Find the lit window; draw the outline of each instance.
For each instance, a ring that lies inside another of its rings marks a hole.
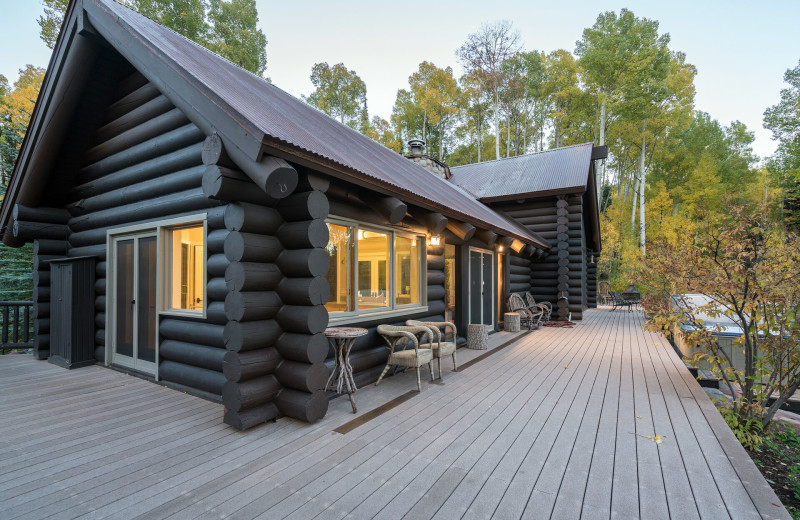
[[[425,237],[351,224],[328,222],[328,228],[330,237],[326,250],[329,256],[330,267],[327,276],[331,290],[326,307],[330,313],[356,313],[387,310],[403,306],[420,306],[423,301],[423,266]]]
[[[352,279],[354,247],[353,235],[354,231],[353,227],[328,223],[329,235],[329,242],[326,248],[329,258],[329,269],[327,275],[330,287],[330,295],[326,307],[329,312],[349,312],[355,310],[352,298],[352,293],[348,281]]]
[[[417,238],[410,238],[397,236],[395,239],[395,271],[396,305],[420,304],[420,244],[423,242]]]
[[[165,310],[203,311],[204,306],[204,265],[205,261],[204,244],[204,230],[203,226],[186,227],[167,229],[165,235],[166,240],[165,285]]]
[[[389,280],[390,238],[388,234],[363,230],[358,230],[358,308],[363,310],[390,307]]]

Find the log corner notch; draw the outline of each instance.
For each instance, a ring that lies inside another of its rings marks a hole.
[[[293,194],[298,184],[298,173],[287,161],[273,156],[265,155],[257,162],[248,157],[234,145],[226,146],[218,133],[214,132],[203,142],[202,157],[204,165],[215,165],[235,170],[240,169],[260,188],[273,200],[278,200]]]

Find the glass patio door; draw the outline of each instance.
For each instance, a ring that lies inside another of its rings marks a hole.
[[[155,375],[156,371],[156,311],[157,235],[153,232],[122,236],[112,239],[113,269],[108,280],[113,283],[113,301],[108,302],[112,312],[111,335],[111,363]]]
[[[470,279],[469,290],[469,324],[482,324],[494,326],[494,300],[493,255],[492,251],[470,248],[469,253],[469,275]]]

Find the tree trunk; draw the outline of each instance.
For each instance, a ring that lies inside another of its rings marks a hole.
[[[646,143],[644,133],[642,139],[642,145],[640,154],[639,177],[639,194],[640,216],[640,246],[643,258],[646,255],[646,240],[645,217],[645,165]],[[646,124],[646,121],[643,126],[643,131]]]
[[[632,199],[631,228],[635,230],[636,220],[637,205],[638,187],[636,183],[639,179],[634,175],[632,182]]]
[[[605,177],[605,169],[606,159],[601,159],[601,168],[596,169],[598,207],[600,207],[602,195],[602,184]],[[605,100],[601,104],[599,145],[602,146],[605,144],[605,136],[606,114],[607,109]]]
[[[499,130],[499,89],[496,88],[494,94],[494,113],[495,135],[496,141],[495,145],[496,151],[496,159],[500,159],[500,153]]]

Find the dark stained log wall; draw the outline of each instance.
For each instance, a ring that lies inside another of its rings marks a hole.
[[[589,306],[589,292],[588,287],[590,277],[587,262],[582,198],[578,195],[567,195],[558,197],[549,197],[527,200],[520,204],[516,202],[498,206],[507,214],[532,231],[537,233],[550,243],[551,249],[547,251],[538,259],[536,255],[529,257],[529,289],[536,299],[550,302],[553,306],[553,319],[567,319],[571,314],[573,321],[582,319],[583,310]],[[512,278],[509,285],[512,292],[521,292],[523,285],[515,285]],[[512,256],[512,262],[521,263]],[[559,301],[559,295],[567,297]]]

